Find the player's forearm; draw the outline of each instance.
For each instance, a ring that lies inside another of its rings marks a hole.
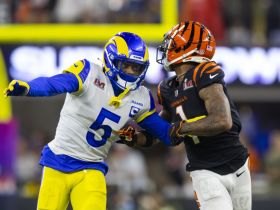
[[[75,75],[70,73],[68,74],[59,74],[52,77],[39,77],[27,83],[30,87],[29,92],[28,90],[27,96],[51,96],[60,94],[68,92],[74,92],[78,90],[79,84],[77,79]]]
[[[200,136],[209,136],[216,135],[220,133],[224,132],[230,129],[232,125],[231,118],[229,120],[228,117],[222,114],[218,116],[208,116],[205,118],[194,122],[188,123],[189,122],[183,123],[182,127],[180,131],[180,134],[184,134]]]
[[[190,135],[205,136],[209,136],[218,134],[224,132],[228,130],[232,127],[232,121],[229,102],[224,92],[222,85],[218,84],[214,84],[200,90],[199,94],[205,104],[208,113],[207,117],[197,121],[189,123],[184,123],[180,132],[186,134]]]
[[[169,137],[169,132],[168,134],[171,125],[167,122],[165,121],[161,118],[159,116],[157,113],[154,113],[146,118],[138,124],[143,128],[144,128],[147,133],[158,139],[166,145],[172,145],[172,144]]]

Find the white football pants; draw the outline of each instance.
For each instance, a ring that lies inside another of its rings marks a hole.
[[[226,175],[220,175],[211,171],[207,170],[199,170],[193,171],[189,174],[192,178],[193,186],[195,193],[198,205],[200,208],[200,210],[252,210],[251,182],[250,171],[249,172],[248,159],[243,166],[233,173]]]

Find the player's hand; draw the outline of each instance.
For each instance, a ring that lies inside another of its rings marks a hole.
[[[135,134],[136,130],[131,126],[129,126],[122,129],[117,132],[119,135],[119,137],[120,139],[116,141],[117,143],[124,144],[129,145],[127,146],[133,147],[135,146],[137,142],[137,138]]]
[[[25,82],[18,80],[14,80],[10,82],[8,86],[4,91],[4,95],[5,97],[10,96],[23,96],[27,95],[28,91],[29,93],[30,86]]]
[[[174,125],[173,123],[169,130],[169,134],[172,145],[177,145],[184,141],[186,136],[188,135],[184,134],[181,134],[180,131],[183,125],[186,121],[182,120],[182,121],[175,122]]]

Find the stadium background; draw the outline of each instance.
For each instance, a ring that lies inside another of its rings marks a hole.
[[[155,63],[154,50],[162,38],[163,34],[180,20],[190,19],[202,22],[209,27],[217,39],[218,47],[215,59],[221,64],[226,72],[229,92],[238,106],[243,124],[242,140],[249,148],[252,159],[253,210],[264,209],[277,209],[280,203],[280,96],[280,2],[275,0],[128,0],[0,0],[0,93],[5,88],[10,80],[14,78],[28,80],[41,75],[49,76],[57,73],[78,59],[85,57],[91,60],[99,56],[103,46],[111,36],[120,31],[130,31],[139,34],[148,44],[150,49],[152,65],[147,76],[146,84],[156,97],[156,83],[168,75]],[[37,164],[43,145],[52,139],[65,95],[48,98],[24,98],[0,99],[0,210],[35,209],[41,169]],[[168,210],[196,209],[190,180],[185,170],[186,159],[184,149],[180,146],[172,149],[159,145],[149,149],[134,150],[117,145],[112,148],[107,161],[111,169],[107,177],[108,185],[108,210]]]

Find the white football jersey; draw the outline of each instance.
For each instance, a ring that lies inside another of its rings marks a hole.
[[[63,154],[79,160],[93,162],[102,162],[106,157],[113,141],[119,139],[116,132],[125,126],[130,121],[134,119],[137,123],[156,111],[153,107],[149,90],[142,85],[137,89],[128,93],[122,100],[121,104],[118,108],[109,105],[109,101],[114,95],[113,87],[109,79],[104,73],[102,68],[102,64],[97,62],[91,64],[87,59],[76,63],[65,71],[74,73],[78,78],[80,86],[79,91],[71,94],[67,93],[58,124],[55,137],[48,145],[54,154],[58,155]]]

